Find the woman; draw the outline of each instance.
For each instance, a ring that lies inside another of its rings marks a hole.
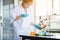
[[[19,37],[19,35],[30,35],[31,29],[31,25],[32,27],[34,20],[34,18],[31,13],[30,15],[27,11],[29,10],[26,8],[30,7],[31,3],[32,5],[33,0],[22,0],[22,3],[17,6],[12,10],[11,17],[11,22],[13,23],[14,29],[14,33],[15,37],[14,35],[14,40],[20,40]]]

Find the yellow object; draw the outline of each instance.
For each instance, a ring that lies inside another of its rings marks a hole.
[[[42,24],[44,29],[45,27],[46,29],[46,24]]]
[[[23,0],[23,4],[24,3],[32,4],[33,0]]]
[[[30,32],[30,36],[36,36],[35,33],[36,32]]]

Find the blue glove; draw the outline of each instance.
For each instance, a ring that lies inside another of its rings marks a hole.
[[[23,14],[21,15],[23,18],[28,17],[28,14]]]
[[[36,24],[34,24],[34,27],[40,30],[43,28],[40,26],[41,25]]]
[[[34,25],[35,28],[39,28],[39,25],[35,24]]]

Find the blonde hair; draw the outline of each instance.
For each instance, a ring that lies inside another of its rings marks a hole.
[[[34,1],[32,0],[24,0],[21,2],[26,3],[32,3]]]

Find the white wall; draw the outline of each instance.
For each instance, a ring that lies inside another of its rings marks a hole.
[[[48,16],[53,14],[55,13],[60,15],[60,0],[36,0],[36,23],[39,23],[39,16],[45,16],[48,15]],[[56,28],[58,29],[59,28],[60,29],[59,25],[60,25],[60,23],[59,23],[60,21],[58,21],[58,20],[60,20],[60,17],[57,16],[51,16],[50,23],[52,25],[50,26],[52,29],[55,29]],[[51,21],[51,20],[55,20],[54,23],[52,23],[53,21]],[[57,20],[58,22],[56,22]],[[55,18],[55,17],[57,17]],[[53,2],[53,3],[52,3]],[[57,19],[56,19],[57,18]]]

